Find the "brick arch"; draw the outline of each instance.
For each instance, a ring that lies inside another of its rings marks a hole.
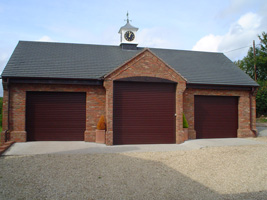
[[[144,51],[143,51],[128,61],[111,72],[105,76],[104,75],[105,80],[113,80],[130,77],[137,76],[142,76],[155,77],[162,78],[170,80],[177,82],[186,82],[186,79],[180,74],[176,71],[170,66],[148,49],[144,49]]]
[[[134,77],[130,77],[118,79],[114,80],[117,81],[123,81],[138,82],[150,82],[165,83],[177,83],[177,82],[162,78],[155,77],[143,76],[132,76]]]
[[[104,86],[106,90],[106,112],[107,114],[106,118],[107,122],[107,127],[106,142],[109,146],[113,144],[113,83],[114,81],[132,79],[137,76],[139,79],[154,79],[171,81],[177,83],[176,92],[176,115],[177,113],[176,122],[176,143],[182,143],[184,136],[182,120],[183,106],[183,93],[186,87],[186,80],[177,72],[149,50],[150,49],[145,49],[145,50],[121,66],[105,76],[104,82]]]

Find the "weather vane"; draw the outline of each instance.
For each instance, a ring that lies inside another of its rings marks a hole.
[[[129,21],[133,21],[131,20],[129,20],[129,15],[128,10],[126,16],[127,16],[127,20],[124,20],[128,22],[127,23],[129,23]]]

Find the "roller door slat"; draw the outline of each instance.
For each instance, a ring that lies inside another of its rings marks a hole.
[[[194,105],[195,113],[195,124],[196,136],[198,139],[203,138],[232,138],[237,137],[238,121],[238,97],[214,96],[195,96],[195,107]]]
[[[26,111],[26,120],[27,140],[30,141],[84,141],[84,135],[86,119],[86,93],[56,92],[27,92]]]
[[[169,83],[155,83],[121,82],[114,82],[114,92],[113,115],[113,129],[114,144],[158,144],[175,143],[175,91],[176,85]]]

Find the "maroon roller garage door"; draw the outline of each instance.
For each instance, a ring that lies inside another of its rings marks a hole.
[[[84,140],[84,135],[86,119],[86,94],[84,93],[53,92],[27,92],[26,111],[26,122],[27,140],[30,141],[80,141]]]
[[[195,96],[195,122],[196,138],[230,138],[237,137],[238,121],[238,97],[231,97],[209,96]]]
[[[114,82],[114,91],[113,130],[114,144],[154,144],[175,143],[175,91],[176,85],[171,83],[151,83],[129,82]]]

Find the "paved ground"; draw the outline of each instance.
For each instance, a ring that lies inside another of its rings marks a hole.
[[[267,137],[254,138],[237,140],[224,140],[219,143],[226,142],[228,146],[218,146],[216,140],[199,140],[189,141],[180,146],[199,146],[195,149],[164,152],[131,152],[107,154],[49,154],[6,156],[0,156],[0,199],[50,199],[82,199],[90,200],[119,199],[132,200],[141,199],[170,200],[175,199],[202,200],[262,200],[267,198]],[[137,150],[132,147],[127,147],[122,150]],[[105,149],[117,149],[111,146]],[[250,140],[257,143],[249,143]],[[244,146],[245,142],[250,144]],[[234,145],[237,141],[238,145]]]
[[[225,139],[211,139],[189,140],[182,144],[171,144],[163,145],[165,144],[155,145],[127,145],[107,146],[103,144],[90,143],[81,141],[69,142],[34,142],[20,143],[16,143],[7,150],[3,155],[23,155],[46,154],[76,154],[99,153],[112,153],[135,152],[163,152],[167,151],[188,150],[199,149],[207,147],[224,146],[235,146],[250,145],[261,144],[261,141],[257,141],[248,139],[240,138],[229,138]],[[259,137],[267,136],[267,126],[262,126],[257,128],[259,132]]]
[[[108,146],[100,144],[81,142],[37,142],[17,143],[10,148],[0,159],[0,199],[82,199],[96,200],[101,199],[145,199],[166,199],[227,200],[257,200],[267,199],[267,137],[264,137],[267,127],[259,128],[259,138],[209,139],[191,140],[179,145],[132,145]]]
[[[207,147],[224,146],[234,146],[251,145],[262,144],[262,141],[256,141],[248,139],[240,138],[228,138],[226,139],[209,139],[189,140],[182,144],[176,144],[144,145],[127,145],[107,146],[103,144],[90,143],[81,141],[69,142],[34,142],[20,143],[16,143],[9,148],[3,155],[23,155],[46,154],[77,154],[100,153],[113,153],[136,152],[162,152],[169,151],[186,150],[190,150],[199,149]]]
[[[259,131],[259,135],[260,137],[263,136],[267,136],[267,123],[266,126],[257,127],[258,133]]]
[[[257,127],[267,127],[267,123],[258,123],[257,121],[256,126]]]

